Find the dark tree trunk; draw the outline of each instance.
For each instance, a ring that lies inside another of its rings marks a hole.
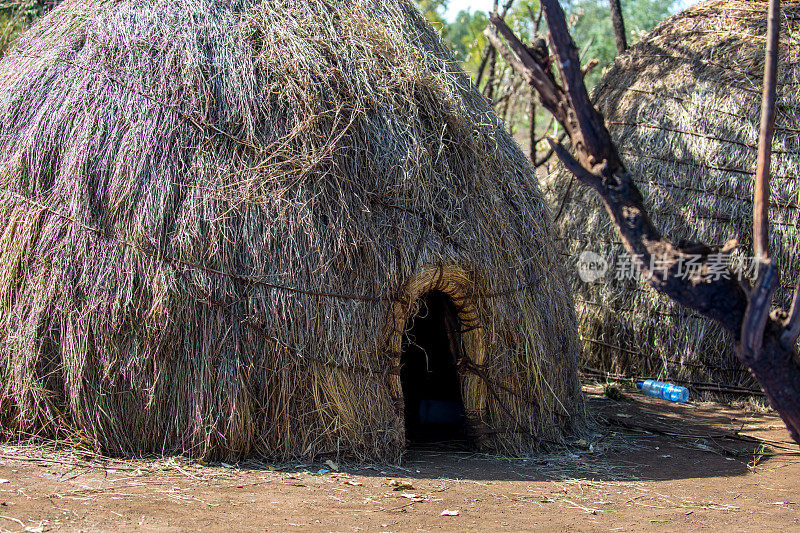
[[[495,50],[491,44],[487,44],[484,49],[482,55],[481,61],[478,68],[476,75],[475,86],[480,87],[489,58],[491,54],[495,53]]]
[[[497,52],[494,47],[490,47],[488,58],[488,75],[486,81],[486,85],[484,86],[483,93],[490,102],[493,102],[494,94],[494,90],[496,82],[495,77],[496,77],[497,59]],[[497,12],[499,0],[494,0],[493,7],[493,12]]]
[[[624,53],[628,48],[624,23],[621,7],[620,0],[610,0],[610,10],[612,23],[618,55]]]

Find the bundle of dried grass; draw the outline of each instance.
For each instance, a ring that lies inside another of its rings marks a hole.
[[[744,251],[752,248],[752,201],[764,60],[767,2],[724,0],[703,3],[662,23],[610,67],[593,94],[625,162],[641,190],[657,227],[672,239],[722,244],[735,237]],[[593,192],[569,185],[571,178],[561,165],[552,165],[545,187],[550,203],[560,212],[557,222],[571,258],[589,250],[616,261],[604,280],[590,285],[574,278],[579,325],[588,364],[592,368],[624,374],[758,388],[756,383],[735,356],[732,341],[718,325],[683,308],[639,282],[616,279],[623,249],[601,204]],[[797,102],[800,83],[800,5],[788,1],[783,8],[778,95],[778,113],[772,165],[772,245],[778,264],[787,274],[777,298],[786,307],[791,297],[791,286],[800,274],[797,222],[800,167],[800,107]],[[733,258],[744,274],[748,275],[745,257]]]
[[[428,24],[406,0],[240,0],[73,0],[63,3],[27,33],[0,64],[0,358],[2,423],[18,435],[79,435],[111,454],[182,453],[205,457],[346,455],[360,459],[398,461],[404,446],[402,389],[398,370],[404,325],[419,307],[418,298],[433,289],[447,293],[459,311],[463,355],[462,392],[467,413],[486,445],[503,452],[527,452],[542,442],[560,439],[584,418],[576,367],[579,347],[572,304],[542,194],[533,185],[531,166]]]

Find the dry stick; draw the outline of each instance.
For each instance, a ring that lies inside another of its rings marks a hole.
[[[475,86],[480,88],[480,86],[487,63],[491,55],[495,54],[495,49],[491,43],[487,43],[484,47],[481,60],[476,75]],[[513,0],[509,0],[503,7],[501,17],[505,17],[513,2]]]
[[[10,517],[4,515],[0,515],[0,519],[2,519],[18,523],[20,525],[27,530],[28,528],[25,523],[20,520],[16,518]]]
[[[577,49],[569,34],[564,13],[557,0],[542,0],[559,71],[560,85],[528,52],[497,14],[490,14],[491,22],[506,39],[516,56],[511,65],[539,92],[542,105],[549,110],[569,134],[575,156],[554,141],[550,141],[559,158],[578,180],[594,189],[601,198],[626,249],[643,273],[651,287],[701,315],[717,321],[732,334],[739,358],[747,367],[762,387],[772,406],[785,422],[793,439],[800,444],[800,371],[793,346],[786,344],[800,328],[794,323],[800,319],[800,312],[792,313],[788,321],[783,311],[767,316],[771,299],[771,290],[777,279],[776,268],[765,268],[756,289],[746,291],[731,273],[721,276],[714,274],[711,263],[732,252],[735,246],[733,241],[717,251],[699,242],[677,246],[662,236],[651,221],[640,192],[623,163],[600,114],[591,103],[583,79]],[[769,18],[768,33],[773,36],[778,34],[778,0],[772,0],[770,9],[776,16]],[[689,276],[681,273],[686,260],[695,259],[700,255],[702,270]],[[653,268],[656,259],[659,265],[658,271]]]
[[[536,90],[531,88],[529,111],[529,149],[531,161],[536,165],[536,147],[538,143],[536,136]],[[533,31],[534,35],[538,35],[543,14],[543,7],[540,2],[538,12],[535,16],[529,4],[527,7],[529,14],[534,23]]]
[[[774,133],[776,89],[780,20],[779,19],[779,1],[772,0],[769,7],[768,22],[769,33],[766,48],[766,54],[762,100],[761,119],[756,177],[756,183],[754,193],[753,239],[755,256],[762,261],[769,261],[769,187],[771,152]]]
[[[579,56],[581,63],[582,63],[591,46],[593,45],[595,38],[594,36],[591,36],[589,40],[586,44],[581,51]],[[598,61],[596,58],[593,58],[584,68],[583,72],[584,76],[593,68],[597,65]]]
[[[35,462],[73,466],[84,468],[89,468],[120,471],[135,471],[141,469],[122,466],[117,466],[94,464],[86,462],[80,462],[66,461],[51,459],[17,456],[3,454],[0,455],[0,459],[11,460],[25,462]]]
[[[754,287],[748,291],[748,305],[742,327],[742,350],[745,357],[757,360],[761,355],[764,332],[778,281],[777,269],[770,259],[769,242],[769,192],[770,164],[774,131],[775,101],[780,23],[779,15],[780,11],[779,0],[770,0],[768,16],[768,32],[763,85],[761,119],[758,149],[756,178],[753,203],[753,243],[755,259],[759,266],[758,276]]]
[[[743,435],[737,432],[731,433],[696,434],[692,433],[681,433],[675,428],[671,426],[665,429],[630,421],[624,420],[611,416],[605,419],[608,423],[632,430],[639,430],[671,437],[683,440],[692,439],[707,439],[713,441],[717,439],[733,440],[747,443],[768,445],[777,449],[784,450],[783,452],[769,452],[768,455],[800,455],[800,451],[786,446],[789,442],[771,440],[749,435]],[[726,449],[720,446],[724,450]]]

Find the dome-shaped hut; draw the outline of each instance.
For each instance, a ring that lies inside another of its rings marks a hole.
[[[0,63],[0,411],[4,428],[15,435],[81,436],[108,453],[186,453],[205,457],[342,455],[371,460],[399,460],[406,441],[440,430],[451,436],[463,431],[480,445],[516,453],[562,437],[583,419],[577,368],[579,346],[573,308],[545,204],[527,160],[422,16],[406,0],[237,0],[67,0],[32,28]]]
[[[720,0],[703,3],[665,21],[614,62],[593,92],[593,99],[603,115],[627,167],[642,192],[654,223],[668,238],[721,246],[735,237],[744,251],[752,249],[752,197],[756,160],[767,23],[765,1]],[[571,183],[571,176],[559,165],[553,165],[545,183],[546,194],[556,214],[556,223],[572,262],[584,252],[595,252],[610,264],[606,276],[590,284],[573,276],[579,326],[588,368],[631,376],[662,378],[692,384],[699,391],[756,387],[754,380],[735,356],[732,341],[720,326],[656,293],[640,280],[631,279],[628,259],[604,209],[594,192]],[[800,5],[786,1],[783,6],[776,128],[772,166],[772,247],[774,256],[785,275],[776,299],[785,306],[790,302],[791,286],[800,273],[797,221],[800,168],[800,45]],[[752,263],[740,256],[731,260],[742,276],[750,274]],[[719,255],[720,266],[727,262]]]

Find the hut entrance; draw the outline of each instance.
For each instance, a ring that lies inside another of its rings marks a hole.
[[[405,406],[406,437],[409,443],[426,443],[459,440],[465,439],[465,412],[457,369],[461,346],[460,324],[457,310],[451,298],[442,291],[431,291],[420,297],[418,313],[409,318],[404,330],[401,361],[401,380]]]

